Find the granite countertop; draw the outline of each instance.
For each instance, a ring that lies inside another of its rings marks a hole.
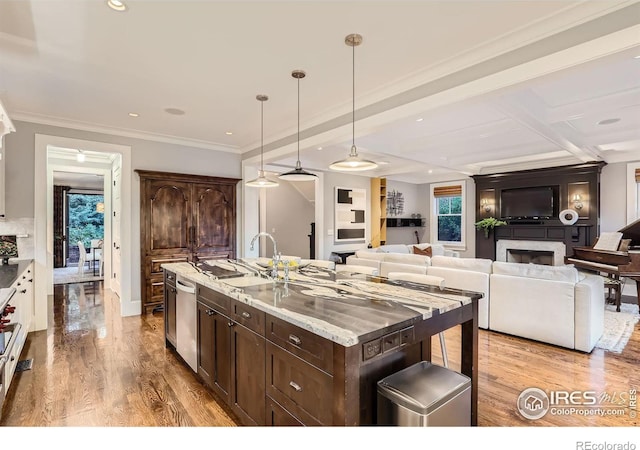
[[[366,341],[368,337],[383,330],[407,326],[470,303],[473,297],[481,294],[457,290],[442,290],[413,283],[389,280],[385,278],[345,272],[338,273],[325,269],[308,266],[299,268],[297,272],[290,272],[289,281],[285,282],[281,279],[275,281],[265,276],[267,270],[256,264],[257,260],[242,259],[237,261],[225,260],[218,262],[209,260],[209,264],[219,264],[227,270],[235,269],[243,275],[226,278],[217,278],[204,273],[189,263],[176,263],[162,264],[163,268],[209,288],[345,346],[350,346]]]
[[[8,288],[14,283],[18,276],[24,272],[32,261],[33,260],[10,260],[10,264],[4,265],[5,264],[0,265],[0,289],[4,288]]]

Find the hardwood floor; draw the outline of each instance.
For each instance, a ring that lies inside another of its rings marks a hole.
[[[222,406],[178,357],[164,346],[162,313],[121,318],[117,297],[109,291],[103,291],[101,282],[55,286],[51,324],[48,330],[31,333],[21,358],[33,358],[33,369],[17,373],[7,395],[1,426],[163,426],[236,426],[236,419],[226,406]],[[589,355],[497,333],[479,330],[479,426],[638,426],[638,419],[630,417],[628,407],[623,417],[611,416],[548,415],[536,421],[523,418],[516,409],[516,399],[524,388],[536,387],[546,390],[595,391],[599,394],[618,395],[640,387],[640,325],[636,325],[635,331],[623,352],[616,354],[596,349]],[[457,369],[459,356],[459,328],[445,332],[450,368]],[[438,338],[433,338],[434,363],[441,361]]]

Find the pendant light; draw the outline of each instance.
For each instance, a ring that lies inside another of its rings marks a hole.
[[[300,84],[300,80],[306,76],[305,72],[301,70],[294,70],[292,73],[292,77],[298,80],[298,123],[297,146],[297,160],[295,169],[292,170],[279,175],[279,178],[289,181],[312,181],[317,179],[317,175],[306,171],[302,168],[300,160]]]
[[[360,171],[369,170],[377,168],[377,164],[375,162],[363,159],[358,156],[357,149],[355,143],[355,47],[361,44],[363,39],[361,35],[357,34],[351,34],[345,37],[345,44],[353,48],[353,52],[352,64],[353,68],[352,73],[353,100],[352,109],[352,144],[349,156],[345,159],[333,163],[328,167],[332,170],[341,171]]]
[[[261,143],[260,164],[260,168],[258,176],[256,179],[246,182],[246,186],[255,187],[263,187],[267,188],[279,186],[279,183],[266,177],[263,166],[263,110],[264,102],[268,100],[268,95],[257,95],[256,99],[261,102]]]

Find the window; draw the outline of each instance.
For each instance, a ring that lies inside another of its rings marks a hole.
[[[464,238],[465,233],[464,214],[464,182],[458,182],[454,183],[444,183],[432,185],[431,189],[432,205],[433,205],[431,217],[431,242],[458,247],[462,247],[465,245]]]

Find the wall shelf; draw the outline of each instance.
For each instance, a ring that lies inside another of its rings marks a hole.
[[[425,218],[386,218],[388,228],[395,227],[425,227]]]

